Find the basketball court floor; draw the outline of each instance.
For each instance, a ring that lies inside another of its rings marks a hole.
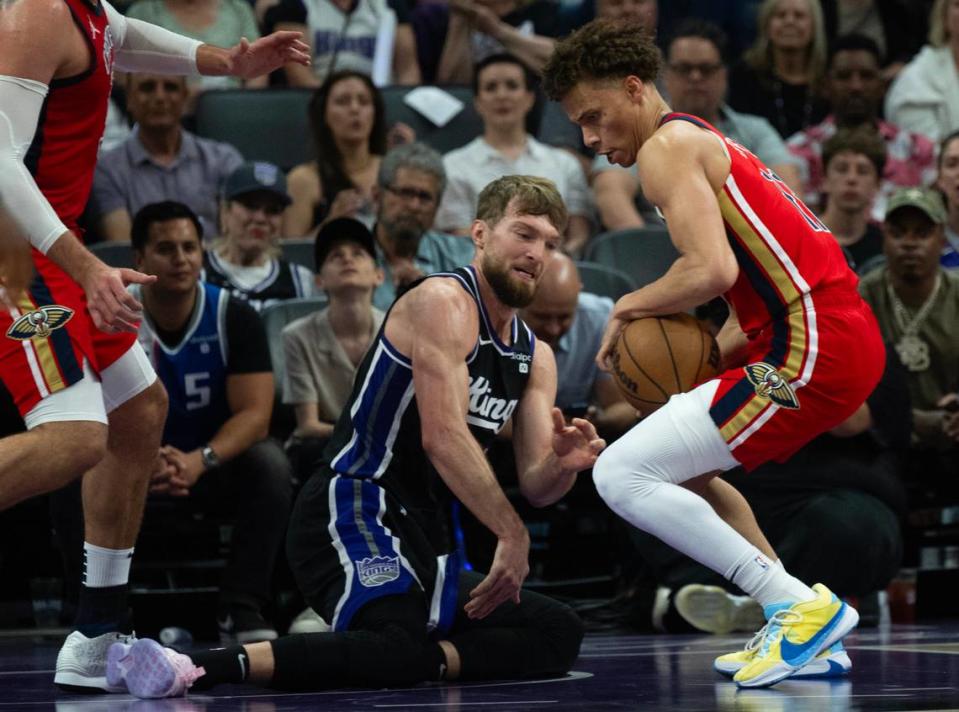
[[[709,710],[757,712],[959,710],[959,624],[896,626],[884,631],[873,629],[853,634],[845,639],[855,668],[848,679],[837,681],[786,681],[764,690],[742,690],[710,669],[713,656],[740,647],[745,638],[712,636],[588,635],[573,671],[564,679],[461,685],[426,686],[410,689],[367,691],[332,691],[310,694],[280,694],[250,686],[225,686],[183,698],[157,701],[137,700],[127,695],[80,696],[60,693],[51,685],[58,641],[25,638],[0,640],[0,710],[75,712],[190,712],[235,710],[245,712],[298,712],[304,710],[517,710],[525,712],[537,710],[656,710]]]

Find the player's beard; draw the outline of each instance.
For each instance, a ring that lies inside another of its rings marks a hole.
[[[524,282],[512,276],[510,267],[504,263],[497,260],[488,253],[484,253],[481,263],[482,273],[500,301],[507,306],[513,308],[523,308],[529,305],[535,296],[536,284]]]

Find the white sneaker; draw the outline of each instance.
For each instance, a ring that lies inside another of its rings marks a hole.
[[[74,631],[65,640],[58,654],[54,680],[55,684],[65,689],[82,688],[86,691],[94,689],[110,692],[127,692],[126,686],[110,685],[106,678],[107,659],[109,647],[116,643],[130,644],[136,640],[135,636],[115,632],[107,633],[90,639],[78,631]]]
[[[138,640],[130,646],[119,642],[109,649],[107,676],[114,681],[123,681],[131,695],[145,699],[175,697],[182,696],[205,671],[202,667],[196,667],[190,658],[171,649],[165,648],[155,641],[147,638]]]
[[[673,598],[673,603],[678,613],[691,625],[701,631],[722,635],[735,631],[754,631],[766,623],[761,606],[748,596],[736,596],[719,587],[696,584],[689,584],[679,589]]]
[[[324,633],[331,631],[331,626],[318,614],[311,607],[307,607],[299,614],[294,618],[289,627],[288,634]]]

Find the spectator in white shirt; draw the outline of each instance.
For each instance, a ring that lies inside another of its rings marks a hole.
[[[468,234],[480,191],[491,181],[503,175],[520,174],[549,178],[554,182],[567,207],[570,217],[563,249],[574,254],[579,252],[590,236],[591,205],[585,175],[577,160],[568,152],[538,142],[527,132],[526,117],[532,109],[535,99],[529,72],[520,60],[510,55],[501,54],[491,56],[477,65],[474,77],[475,106],[484,123],[484,134],[462,147],[445,155],[444,161],[448,182],[436,219],[436,228],[455,234]]]

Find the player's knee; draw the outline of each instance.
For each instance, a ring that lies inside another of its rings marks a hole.
[[[98,464],[107,453],[107,427],[101,423],[90,421],[62,421],[42,424],[35,428],[34,432],[43,433],[45,441],[56,443],[56,448],[62,448],[71,455],[68,459],[64,459],[64,466],[53,475],[55,481],[51,483],[54,488],[67,484]]]
[[[562,604],[556,604],[547,615],[542,616],[540,622],[545,625],[551,643],[551,647],[556,656],[556,668],[553,672],[557,674],[561,674],[569,671],[578,657],[585,630],[582,620],[571,608]]]
[[[641,496],[650,477],[641,470],[641,458],[624,447],[619,447],[615,444],[602,452],[593,468],[593,480],[598,493],[608,505],[616,509],[616,504],[628,497]]]
[[[153,384],[116,409],[122,413],[123,423],[118,423],[111,412],[111,428],[121,427],[125,429],[130,429],[142,434],[144,444],[150,442],[162,432],[168,409],[168,395],[163,385],[158,378]]]

